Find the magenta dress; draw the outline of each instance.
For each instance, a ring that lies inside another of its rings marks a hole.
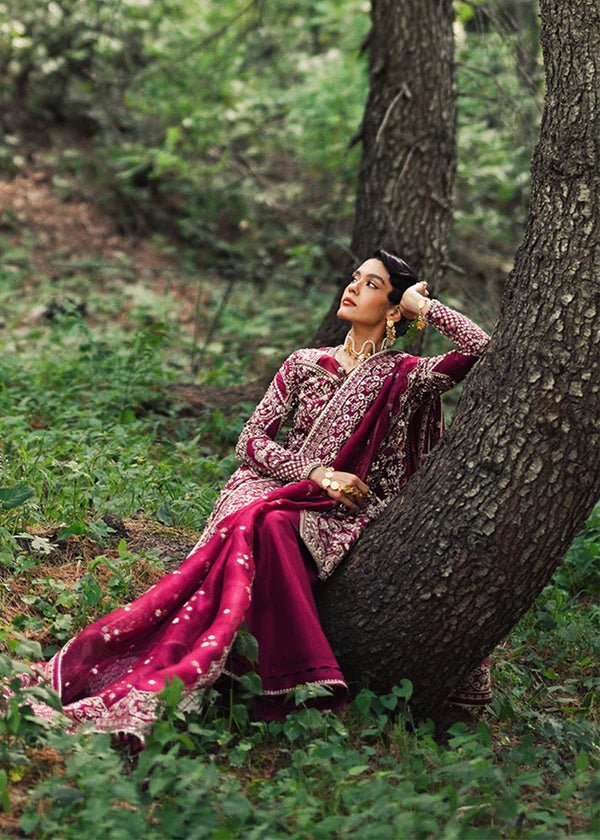
[[[24,681],[50,680],[74,726],[87,722],[93,730],[123,732],[143,738],[159,712],[157,693],[175,676],[183,682],[182,709],[201,707],[204,690],[223,673],[238,678],[252,666],[232,649],[237,633],[244,624],[260,645],[257,670],[264,688],[256,712],[264,719],[280,718],[294,706],[285,697],[295,686],[314,683],[330,687],[331,695],[314,703],[332,709],[345,702],[348,691],[344,676],[321,627],[314,600],[315,587],[323,585],[368,524],[378,516],[414,472],[445,429],[440,396],[466,375],[490,341],[486,333],[464,316],[433,298],[425,320],[454,341],[460,349],[434,357],[419,357],[393,350],[376,353],[347,375],[333,356],[335,348],[299,349],[284,362],[241,434],[236,451],[242,462],[223,489],[198,542],[183,563],[137,599],[92,623],[65,644],[49,662],[35,664],[36,677]],[[331,499],[308,475],[320,463],[359,475],[373,491],[360,511],[354,513]],[[489,664],[486,659],[451,699],[457,702],[483,704],[490,699]],[[35,712],[46,717],[55,715],[49,707],[35,703]],[[291,427],[281,444],[276,439],[287,419]]]

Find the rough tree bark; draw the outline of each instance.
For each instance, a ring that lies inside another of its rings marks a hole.
[[[489,346],[468,377],[451,426],[404,491],[368,531],[322,593],[320,608],[324,625],[348,677],[358,681],[367,673],[376,689],[385,690],[404,676],[414,681],[414,706],[419,713],[430,713],[456,687],[466,673],[508,633],[543,588],[600,496],[599,442],[600,438],[600,329],[600,21],[597,0],[542,0],[542,35],[547,91],[540,139],[532,161],[532,194],[528,226],[506,286],[499,321]]]
[[[453,32],[453,5],[451,0],[372,0],[372,28],[369,37],[369,74],[370,90],[358,139],[363,144],[351,247],[352,260],[340,267],[340,275],[346,279],[358,261],[365,259],[380,245],[395,248],[419,273],[424,269],[433,294],[446,262],[446,244],[452,220],[452,208],[456,163],[455,128],[456,123]],[[337,292],[330,310],[313,339],[315,347],[340,341],[347,331],[347,325],[335,318],[340,296]]]

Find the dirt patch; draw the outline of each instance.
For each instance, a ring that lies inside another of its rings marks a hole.
[[[131,585],[131,597],[138,597],[159,581],[168,571],[178,566],[190,552],[199,536],[196,532],[164,525],[144,516],[118,520],[121,526],[108,545],[102,545],[87,536],[72,536],[65,540],[58,541],[59,528],[29,529],[28,533],[46,540],[54,548],[50,553],[40,558],[38,563],[25,573],[12,574],[4,569],[0,571],[0,611],[6,624],[10,624],[17,616],[44,616],[42,604],[36,599],[33,603],[26,603],[34,595],[43,598],[48,580],[64,584],[66,589],[73,589],[77,583],[90,569],[91,562],[99,556],[107,558],[108,563],[97,563],[91,573],[104,593],[113,574],[109,563],[120,559],[118,544],[121,539],[125,539],[129,553],[135,555],[135,577]],[[23,633],[27,638],[46,644],[54,641],[45,621],[42,630],[28,630]],[[31,542],[23,540],[23,548],[28,549]]]
[[[197,293],[194,280],[178,263],[172,248],[161,248],[157,242],[146,237],[121,234],[113,217],[85,198],[83,188],[74,177],[57,176],[42,162],[36,164],[36,156],[32,155],[34,163],[13,177],[0,179],[0,231],[4,245],[4,253],[13,252],[5,262],[21,271],[24,285],[31,291],[46,281],[57,284],[57,297],[63,294],[57,283],[75,275],[94,275],[94,287],[100,292],[123,290],[122,309],[116,316],[117,322],[125,321],[140,289],[150,290],[157,295],[168,295],[174,304],[171,316],[188,332],[193,330]],[[86,313],[87,319],[93,322],[93,313]],[[51,315],[41,309],[37,316]]]
[[[181,406],[178,413],[182,416],[193,416],[201,414],[206,408],[217,408],[226,416],[235,411],[244,403],[257,404],[264,394],[268,379],[261,379],[242,386],[228,387],[215,386],[190,383],[174,385],[164,390],[173,402]]]
[[[11,244],[16,247],[21,241],[24,229],[34,235],[31,250],[31,258],[42,270],[46,268],[48,252],[59,252],[65,261],[76,259],[83,261],[86,256],[101,256],[109,262],[128,257],[137,271],[158,273],[170,267],[169,260],[143,238],[128,237],[120,235],[113,220],[99,208],[79,196],[77,181],[61,179],[64,191],[67,184],[71,185],[71,194],[61,199],[53,185],[53,174],[48,169],[34,169],[23,172],[9,180],[0,180],[0,206],[3,210],[2,226]]]

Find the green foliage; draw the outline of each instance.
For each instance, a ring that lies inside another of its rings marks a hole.
[[[20,483],[10,487],[0,488],[0,508],[4,511],[10,510],[21,506],[30,498],[34,495],[34,491],[24,484]]]
[[[67,200],[73,191],[68,174],[83,176],[92,195],[128,230],[143,230],[150,224],[182,236],[203,253],[206,266],[215,260],[255,283],[276,268],[306,278],[323,277],[340,252],[330,246],[347,244],[353,213],[361,145],[348,146],[360,125],[368,90],[367,55],[360,50],[369,29],[369,5],[360,0],[294,0],[285,4],[215,0],[199,4],[184,0],[68,0],[40,5],[36,0],[5,0],[0,6],[0,65],[5,81],[0,90],[0,110],[7,136],[0,150],[0,166],[14,172],[26,163],[21,147],[32,128],[53,131],[65,125],[70,129],[58,155],[48,152],[47,161],[56,168],[55,187]],[[457,3],[456,45],[458,62],[459,148],[457,232],[462,241],[481,240],[512,252],[523,223],[528,199],[529,163],[542,107],[541,69],[534,32],[511,32],[498,20],[494,29],[480,33],[468,30],[477,3]],[[533,78],[524,77],[523,53],[535,69]]]
[[[543,102],[541,57],[537,51],[537,35],[519,31],[511,34],[498,25],[498,30],[467,34],[463,29],[457,41],[458,84],[458,156],[456,229],[461,240],[467,242],[473,239],[490,243],[512,255],[524,225],[529,199],[529,164],[537,137]],[[476,4],[459,3],[459,20],[466,24],[471,18]],[[525,50],[535,74],[525,79],[520,64]],[[523,44],[529,36],[533,43]]]
[[[198,440],[176,441],[164,436],[172,421],[156,390],[173,376],[162,365],[161,354],[168,338],[165,325],[155,323],[116,344],[94,336],[79,318],[58,318],[48,330],[34,360],[18,362],[7,357],[1,364],[0,410],[7,419],[4,431],[4,480],[8,487],[2,491],[2,503],[14,534],[21,528],[24,515],[33,513],[38,521],[54,520],[68,523],[71,534],[77,531],[76,523],[91,515],[98,519],[107,511],[125,515],[142,508],[154,513],[161,508],[169,511],[170,524],[195,524],[208,514],[215,492],[198,490],[192,473],[179,474],[175,480],[166,458],[197,450]],[[144,411],[145,403],[157,404],[162,416]],[[225,472],[213,469],[210,458],[205,465],[218,481]]]
[[[7,71],[3,110],[11,132],[4,156],[9,167],[24,162],[15,153],[22,119],[49,124],[68,123],[93,135],[93,157],[74,146],[55,162],[94,181],[96,195],[131,230],[149,221],[178,232],[195,245],[207,248],[210,254],[233,249],[235,262],[250,249],[261,252],[257,264],[269,265],[272,250],[295,263],[309,224],[315,241],[302,256],[308,274],[322,259],[322,223],[351,218],[358,150],[347,153],[348,133],[359,127],[366,91],[365,62],[357,54],[370,22],[362,1],[310,3],[300,0],[284,5],[211,0],[200,5],[183,0],[130,0],[98,4],[89,0],[50,3],[42,10],[34,0],[23,3],[7,0],[0,9],[4,14],[4,37],[0,42],[0,63]],[[271,230],[280,226],[278,243],[272,243]]]
[[[324,687],[299,687],[289,696],[300,708],[281,722],[265,723],[251,719],[252,699],[261,688],[252,673],[228,690],[207,689],[201,713],[180,711],[181,684],[174,680],[163,693],[164,711],[137,760],[103,734],[66,733],[58,721],[50,725],[31,713],[31,702],[50,702],[60,713],[57,698],[46,690],[20,688],[14,660],[0,657],[0,677],[15,693],[0,710],[0,806],[24,835],[41,838],[93,835],[100,820],[107,839],[138,833],[150,837],[290,837],[445,838],[589,838],[597,821],[600,756],[596,721],[600,686],[593,666],[598,657],[598,612],[591,601],[595,583],[599,510],[594,511],[553,580],[494,658],[495,701],[477,723],[453,725],[444,746],[430,721],[414,723],[407,708],[413,688],[406,679],[381,696],[364,687],[341,715],[319,712],[310,702],[329,691]],[[229,454],[243,418],[232,421],[212,411],[192,420],[177,416],[173,405],[160,395],[185,358],[185,337],[155,318],[169,315],[172,304],[162,300],[149,310],[142,301],[130,312],[128,329],[114,325],[114,301],[87,300],[99,322],[93,327],[72,313],[20,332],[22,299],[5,296],[6,331],[1,366],[0,409],[6,419],[3,487],[11,491],[0,528],[2,580],[28,581],[22,612],[0,627],[0,641],[12,658],[41,659],[43,649],[30,638],[45,637],[44,656],[89,620],[133,596],[140,559],[122,539],[116,544],[100,515],[105,511],[131,515],[141,506],[152,516],[199,529],[234,461]],[[218,339],[207,350],[203,378],[240,384],[249,347],[271,364],[310,331],[329,295],[271,283],[261,295],[244,286],[223,313]],[[42,570],[60,551],[61,540],[94,538],[108,547],[81,563],[81,575],[70,585]],[[248,633],[239,634],[237,652],[256,662],[256,643]],[[224,284],[211,279],[207,286],[211,305],[218,305]],[[60,521],[54,536],[44,538],[26,529]],[[287,316],[296,300],[302,303],[292,324]],[[266,315],[268,299],[276,312]],[[40,764],[40,755],[55,761]]]
[[[556,752],[523,730],[510,745],[498,745],[494,729],[482,720],[474,730],[460,723],[450,727],[447,747],[437,744],[430,720],[416,726],[405,713],[392,718],[381,714],[381,697],[366,708],[359,696],[344,719],[308,708],[292,713],[281,723],[246,722],[231,729],[231,718],[214,716],[211,721],[194,714],[183,715],[176,707],[181,688],[173,683],[162,693],[165,709],[134,766],[124,762],[105,734],[77,737],[52,729],[44,733],[46,743],[66,757],[63,774],[37,783],[19,823],[26,836],[71,838],[93,830],[100,819],[107,839],[138,831],[151,838],[174,837],[349,837],[358,834],[376,840],[401,836],[421,840],[434,836],[453,838],[531,838],[590,837],[585,826],[597,811],[598,774],[585,749],[557,758]],[[575,813],[581,829],[570,830]],[[39,743],[39,733],[30,734]]]
[[[597,600],[600,593],[600,568],[598,561],[600,554],[600,509],[598,505],[592,512],[584,527],[575,539],[564,562],[559,568],[555,576],[555,582],[572,597],[584,593]]]

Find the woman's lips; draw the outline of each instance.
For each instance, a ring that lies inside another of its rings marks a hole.
[[[342,301],[342,305],[343,304],[351,306],[356,306],[356,304],[352,300],[348,298],[344,298]]]

